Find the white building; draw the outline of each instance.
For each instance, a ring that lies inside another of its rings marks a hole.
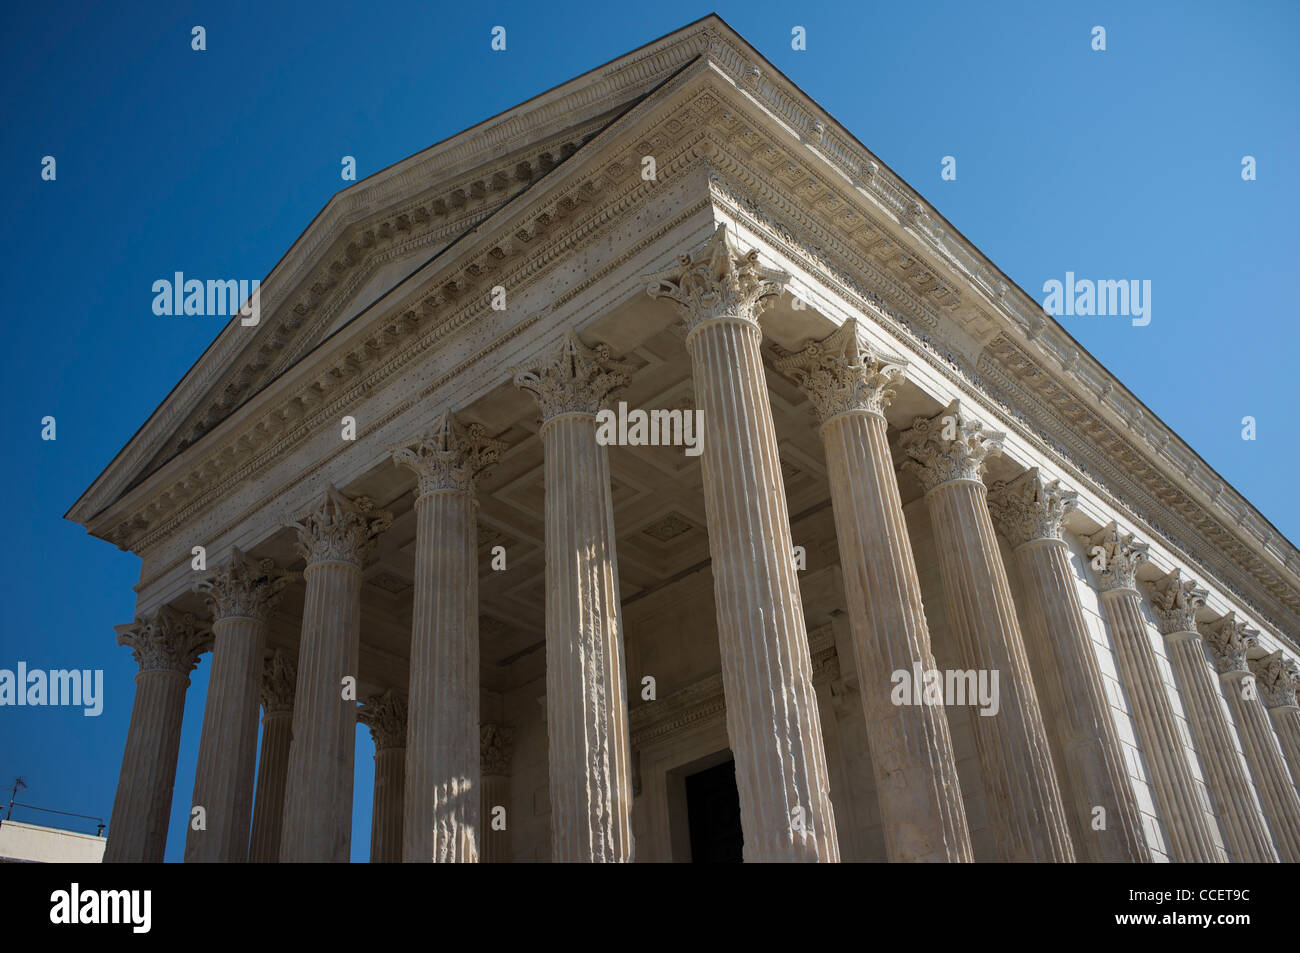
[[[773,860],[1273,861],[1300,859],[1300,714],[1295,701],[1300,553],[909,186],[715,16],[706,18],[515,107],[337,194],[263,282],[258,324],[233,320],[70,512],[71,518],[142,559],[136,620],[117,629],[141,664],[106,859],[149,862],[163,857],[188,673],[205,651],[214,653],[191,807],[202,807],[206,829],[188,831],[187,860],[347,860],[357,699],[376,739],[373,860],[704,860]],[[595,413],[622,400],[630,410],[702,411],[702,455],[674,445],[602,445]],[[938,672],[949,704],[927,704],[928,671]],[[257,778],[259,693],[265,715]]]

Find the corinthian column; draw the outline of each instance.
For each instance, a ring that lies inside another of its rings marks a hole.
[[[479,711],[478,576],[475,477],[495,460],[506,444],[487,439],[481,424],[463,428],[446,412],[420,442],[393,455],[395,462],[414,471],[420,481],[415,505],[417,525],[409,696],[410,706],[405,828],[402,855],[407,862],[475,862],[478,854],[479,801],[478,729]]]
[[[379,696],[368,699],[357,711],[357,719],[369,727],[375,747],[375,766],[370,847],[370,863],[397,863],[402,861],[404,812],[403,805],[406,777],[408,707],[406,698],[390,690]]]
[[[911,429],[901,435],[900,446],[907,458],[901,465],[920,478],[932,523],[949,618],[964,667],[997,677],[997,712],[970,718],[991,822],[1002,859],[1010,861],[1074,862],[1075,857],[1043,723],[1008,582],[988,510],[982,474],[986,455],[1000,451],[1003,434],[987,432],[954,402],[934,418],[916,418]]]
[[[613,361],[605,345],[590,350],[570,331],[554,356],[515,371],[514,383],[535,395],[541,414],[545,469],[546,623],[547,714],[552,822],[552,850],[555,861],[625,862],[634,858],[630,818],[632,800],[624,654],[607,450],[596,439],[596,414],[605,398],[628,383],[628,366]]]
[[[1157,658],[1141,612],[1141,599],[1135,583],[1135,568],[1147,559],[1147,545],[1122,532],[1113,521],[1091,537],[1082,537],[1098,579],[1101,599],[1109,624],[1121,681],[1129,700],[1136,736],[1149,771],[1151,785],[1166,833],[1172,858],[1180,862],[1220,862],[1227,859],[1215,844],[1214,833],[1196,791],[1190,763],[1177,729],[1173,709],[1157,665]]]
[[[185,862],[245,862],[248,858],[257,748],[259,695],[268,618],[286,582],[271,560],[254,561],[234,547],[229,562],[199,583],[212,613],[214,645],[191,809],[203,808],[206,824],[198,829],[193,822],[188,829]]]
[[[510,726],[501,724],[483,724],[480,735],[480,758],[483,786],[481,802],[483,826],[481,861],[503,863],[511,861],[508,806],[509,798],[509,768],[513,752],[514,730]]]
[[[212,647],[209,627],[192,617],[163,605],[150,620],[139,619],[118,633],[117,644],[129,646],[139,667],[135,696],[103,862],[162,862],[164,858],[186,691],[190,683],[189,674],[197,665],[200,654]]]
[[[264,664],[261,687],[261,700],[263,711],[261,757],[258,771],[249,855],[250,862],[274,863],[279,859],[279,852],[290,746],[292,737],[293,699],[297,674],[296,667],[285,652],[277,648]]]
[[[1223,708],[1216,677],[1194,619],[1198,609],[1204,608],[1206,593],[1191,580],[1183,580],[1178,569],[1147,587],[1175,676],[1195,748],[1199,752],[1207,788],[1212,799],[1230,861],[1239,862],[1278,862],[1273,848]]]
[[[355,688],[359,653],[361,568],[378,535],[391,525],[391,514],[375,512],[369,499],[349,500],[331,486],[315,510],[294,526],[298,534],[298,550],[307,563],[304,573],[306,584],[291,747],[287,779],[280,856],[282,862],[349,862],[350,849],[356,714]]]
[[[1300,799],[1258,693],[1258,687],[1246,660],[1247,652],[1254,644],[1254,633],[1231,613],[1201,627],[1218,671],[1223,693],[1236,726],[1242,749],[1279,858],[1284,862],[1300,862]]]
[[[946,713],[942,704],[894,705],[890,699],[894,673],[934,668],[918,578],[889,451],[884,409],[893,398],[904,368],[875,354],[860,339],[855,319],[850,319],[826,339],[778,361],[775,368],[794,377],[808,395],[821,422],[851,633],[888,861],[969,861],[973,859]]]
[[[1144,838],[1139,807],[1127,770],[1071,566],[1069,549],[1062,537],[1063,518],[1077,506],[1077,494],[1062,490],[1059,481],[1046,482],[1034,467],[1012,481],[996,483],[988,496],[991,514],[1011,544],[1024,589],[1025,634],[1034,664],[1044,717],[1065,782],[1063,793],[1076,849],[1082,860],[1105,862],[1148,862],[1152,859]]]
[[[804,616],[793,561],[789,516],[760,346],[759,313],[778,296],[784,277],[759,265],[757,251],[742,253],[731,248],[721,225],[699,253],[679,255],[678,264],[650,284],[649,294],[674,301],[688,331],[686,339],[704,432],[702,466],[729,738],[735,758],[746,861],[839,861],[839,852],[817,703],[812,682]]]
[[[1284,657],[1280,650],[1267,657],[1249,662],[1258,684],[1264,704],[1268,709],[1278,739],[1296,785],[1300,788],[1300,710],[1297,706],[1297,685],[1300,680],[1300,671],[1293,660]]]

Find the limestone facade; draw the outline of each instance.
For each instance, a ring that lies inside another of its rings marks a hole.
[[[347,861],[358,718],[376,742],[371,861],[1274,861],[1300,858],[1299,552],[927,203],[719,19],[710,16],[357,183],[334,197],[263,283],[259,325],[231,324],[73,508],[70,517],[143,560],[135,620],[117,629],[141,665],[105,860],[161,861],[174,789],[207,820],[186,835],[186,861]],[[196,777],[174,777],[189,671],[212,653]],[[662,429],[609,424],[629,408]]]

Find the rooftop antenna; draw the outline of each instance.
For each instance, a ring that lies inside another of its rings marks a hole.
[[[12,811],[18,790],[27,788],[25,781],[22,777],[16,777],[11,788],[11,795],[5,820],[10,820],[12,815]]]

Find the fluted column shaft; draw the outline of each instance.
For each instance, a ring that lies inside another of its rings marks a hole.
[[[969,861],[973,859],[947,717],[942,704],[893,705],[889,690],[892,674],[900,670],[911,676],[915,663],[931,670],[933,660],[916,569],[888,447],[885,418],[877,413],[849,412],[835,417],[822,426],[862,707],[865,716],[887,855],[890,861]]]
[[[1175,716],[1158,669],[1156,658],[1141,611],[1140,596],[1134,588],[1120,587],[1102,591],[1101,600],[1110,627],[1119,673],[1130,703],[1135,732],[1150,773],[1150,782],[1164,825],[1172,858],[1180,862],[1218,862],[1226,859],[1215,845],[1212,831],[1196,791],[1192,771],[1176,725]]]
[[[608,346],[588,347],[570,330],[555,355],[515,371],[514,384],[532,393],[541,411],[545,477],[546,629],[547,712],[552,851],[555,861],[622,862],[633,860],[634,849],[630,816],[632,801],[625,666],[612,501],[607,451],[597,438],[597,414],[604,399],[628,384],[630,367],[611,358]]]
[[[625,669],[607,449],[597,444],[595,416],[586,414],[561,414],[544,423],[545,485],[547,699],[553,854],[556,861],[628,861],[633,858],[630,813],[632,801]]]
[[[104,863],[123,862],[161,863],[164,858],[179,747],[186,690],[190,683],[189,675],[173,671],[146,671],[135,676],[136,690],[104,857]]]
[[[1051,727],[1065,781],[1074,840],[1080,859],[1105,862],[1149,862],[1152,858],[1142,830],[1140,810],[1127,770],[1070,563],[1068,546],[1062,539],[1036,539],[1018,546],[1013,554],[1025,589],[1026,637],[1040,648],[1039,685],[1047,722]],[[1094,809],[1103,808],[1099,829],[1094,824]]]
[[[400,863],[403,857],[404,795],[406,780],[406,748],[387,748],[376,752],[374,758],[375,764],[370,851],[370,863]]]
[[[514,729],[508,725],[491,723],[480,726],[480,760],[482,776],[481,815],[482,819],[481,860],[485,862],[502,863],[511,862],[511,819],[509,813],[510,786],[509,767],[513,751]]]
[[[794,377],[810,399],[822,424],[820,431],[825,449],[850,627],[888,860],[896,861],[955,862],[973,859],[947,718],[942,702],[895,705],[889,689],[899,671],[911,679],[914,668],[933,669],[933,659],[917,574],[891,458],[884,413],[903,375],[903,367],[876,354],[863,340],[852,317],[825,339],[808,343],[801,351],[779,358],[775,368]]]
[[[359,659],[361,571],[357,564],[334,560],[309,564],[305,571],[306,586],[291,748],[287,776],[280,858],[282,862],[349,862],[350,856],[356,700],[344,696],[344,677],[356,678]]]
[[[776,299],[785,276],[759,265],[757,251],[742,252],[730,243],[721,225],[699,252],[680,255],[676,266],[660,274],[647,288],[651,296],[674,302],[688,330],[686,346],[691,357],[697,405],[703,419],[702,468],[729,739],[734,756],[746,861],[839,862],[839,850],[817,701],[813,686],[805,622],[795,571],[789,515],[760,345],[759,313]]]
[[[1300,862],[1300,800],[1265,710],[1257,697],[1243,697],[1245,672],[1221,672],[1223,692],[1235,721],[1243,752],[1248,765],[1280,859],[1284,862]]]
[[[1251,784],[1232,736],[1232,729],[1224,715],[1215,673],[1208,663],[1205,647],[1199,634],[1191,631],[1172,631],[1165,636],[1168,656],[1177,682],[1195,747],[1200,754],[1207,787],[1214,802],[1229,859],[1235,862],[1277,862],[1278,858],[1251,790]]]
[[[249,852],[249,861],[257,863],[273,863],[278,862],[293,717],[292,709],[269,711],[263,715],[260,766],[258,770]]]
[[[1290,705],[1270,708],[1269,713],[1279,742],[1291,772],[1295,785],[1300,789],[1300,707]]]
[[[1071,862],[1075,859],[1046,733],[1031,676],[1005,570],[985,502],[985,486],[979,482],[961,479],[942,483],[925,496],[932,524],[948,615],[964,667],[999,674],[999,709],[994,716],[975,715],[971,720],[990,817],[1002,859],[1009,861]]]
[[[818,710],[812,682],[805,623],[792,557],[793,543],[765,377],[759,349],[761,336],[756,323],[737,318],[706,321],[688,336],[697,401],[706,424],[702,465],[729,738],[735,758],[746,862],[839,860],[839,854]]]
[[[478,577],[475,477],[494,462],[505,445],[487,438],[482,425],[461,426],[450,413],[443,413],[419,442],[394,454],[395,462],[415,472],[420,480],[415,506],[417,523],[410,677],[403,857],[409,862],[476,862],[479,837],[479,688]]]
[[[213,625],[214,645],[191,808],[202,807],[205,813],[206,829],[196,829],[192,823],[187,831],[185,862],[245,862],[248,857],[256,763],[259,704],[266,626],[264,619],[237,616],[217,619]]]
[[[1257,678],[1260,699],[1267,709],[1279,744],[1296,786],[1300,789],[1300,709],[1297,705],[1297,691],[1300,687],[1300,668],[1294,660],[1284,656],[1280,650],[1266,657],[1249,660],[1248,665]]]
[[[1215,662],[1224,696],[1236,727],[1242,750],[1279,858],[1283,862],[1300,862],[1300,800],[1259,693],[1262,687],[1251,671],[1247,659],[1248,650],[1255,647],[1255,633],[1231,613],[1203,627],[1207,645]]]
[[[119,627],[118,644],[130,646],[140,670],[135,679],[136,690],[103,862],[160,862],[164,859],[186,693],[190,683],[189,674],[197,664],[201,653],[211,647],[211,633],[206,624],[164,605],[150,619],[138,618],[131,626]]]
[[[440,491],[423,494],[418,500],[414,606],[412,631],[405,858],[408,862],[471,862],[477,860],[478,802],[479,665],[477,536],[474,500],[466,492]]]

